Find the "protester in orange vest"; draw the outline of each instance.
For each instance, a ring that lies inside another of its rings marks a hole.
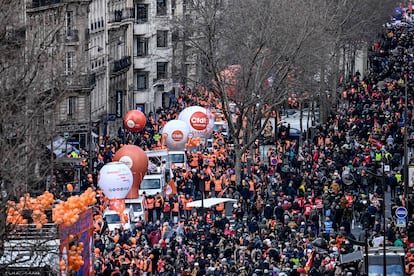
[[[164,200],[162,195],[158,192],[157,192],[155,197],[155,201],[154,206],[155,204],[156,218],[157,220],[161,220],[161,215],[163,208],[164,204]]]
[[[145,198],[145,203],[146,209],[148,213],[148,222],[153,222],[153,214],[155,206],[155,200],[153,196],[149,196]]]
[[[187,194],[184,199],[183,204],[184,205],[185,217],[188,218],[192,215],[191,214],[192,207],[188,206],[189,203],[193,201],[191,197]]]
[[[220,202],[222,203],[217,204],[215,208],[216,210],[216,216],[217,216],[221,217],[223,210],[224,212],[225,207],[225,203],[224,202]]]
[[[214,183],[215,186],[214,187],[215,195],[219,194],[222,190],[223,189],[222,184],[222,180],[221,176],[217,175],[215,178]]]
[[[176,223],[178,222],[179,210],[179,203],[177,199],[178,198],[174,198],[173,200],[172,211],[171,209],[172,213],[173,222]]]

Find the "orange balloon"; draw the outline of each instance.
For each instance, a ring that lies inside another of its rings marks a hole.
[[[69,192],[73,192],[73,188],[72,184],[68,183],[70,184],[67,184],[67,189]]]
[[[131,188],[126,197],[127,198],[137,198],[139,195],[139,189],[141,182],[147,171],[148,165],[148,159],[146,154],[140,147],[133,145],[126,145],[118,150],[113,157],[113,161],[117,161],[125,163],[131,170],[133,175],[133,184]]]
[[[146,123],[146,117],[144,113],[138,110],[131,110],[125,115],[124,120],[124,124],[127,129],[134,132],[138,132],[142,130],[145,127]]]

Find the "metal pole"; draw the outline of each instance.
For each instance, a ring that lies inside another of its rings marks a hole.
[[[385,175],[385,165],[384,167],[385,161],[385,156],[383,156],[382,161],[382,175],[383,195],[383,202],[382,206],[383,216],[383,241],[383,276],[386,276],[387,274],[386,268],[387,264],[386,255],[386,213],[385,202],[386,204],[385,195],[386,190]]]
[[[407,143],[408,123],[408,84],[407,75],[405,72],[404,76],[405,82],[405,99],[404,114],[405,112],[404,121],[404,162],[403,166],[404,170],[403,175],[404,173],[404,198],[405,206],[403,207],[407,207],[408,197],[408,188],[409,184],[408,179],[409,181],[408,170],[408,147]]]
[[[368,247],[368,230],[366,225],[365,227],[365,255],[364,259],[365,257],[365,268],[364,266],[365,271],[365,275],[368,275],[369,265],[369,259],[368,254],[369,256]]]

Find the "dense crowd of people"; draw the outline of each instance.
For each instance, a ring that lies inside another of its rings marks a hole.
[[[196,151],[188,151],[189,169],[176,169],[172,177],[178,190],[176,195],[159,199],[156,212],[146,221],[141,219],[129,230],[120,228],[110,232],[102,220],[101,210],[96,209],[94,242],[95,252],[94,269],[96,275],[283,275],[361,275],[361,266],[340,264],[339,255],[353,252],[356,246],[353,241],[367,239],[373,247],[385,241],[389,245],[404,247],[407,252],[407,269],[409,273],[414,263],[410,257],[414,240],[414,227],[410,220],[406,228],[397,228],[392,219],[387,217],[387,225],[382,224],[385,208],[392,210],[398,206],[407,206],[412,211],[412,202],[408,195],[404,195],[404,177],[402,169],[404,128],[412,126],[413,101],[411,84],[414,79],[413,54],[414,31],[404,25],[393,25],[387,27],[381,40],[372,47],[369,72],[361,76],[358,72],[341,85],[343,92],[337,108],[326,123],[316,126],[312,138],[298,142],[286,136],[277,137],[267,153],[268,160],[261,160],[257,146],[254,163],[248,164],[248,159],[244,157],[240,183],[236,183],[234,167],[234,150],[219,132],[214,133],[214,145],[211,150],[202,145]],[[177,118],[180,111],[189,106],[200,105],[210,108],[220,105],[211,93],[181,89],[179,96],[166,108],[149,113],[146,127],[137,138],[127,133],[120,133],[119,140],[100,147],[97,162],[101,166],[112,159],[112,155],[122,143],[134,143],[147,151],[159,147],[159,132],[167,121]],[[204,210],[187,207],[187,201],[205,197],[228,197],[238,200],[231,206],[220,204]],[[353,221],[364,229],[356,238],[353,233]],[[391,202],[384,202],[385,194],[384,186],[391,194]],[[405,100],[406,84],[409,92]],[[385,186],[378,178],[385,178]],[[232,216],[225,211],[230,208]],[[391,169],[384,170],[385,165]]]

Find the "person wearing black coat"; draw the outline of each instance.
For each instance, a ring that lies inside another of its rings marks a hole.
[[[268,203],[267,203],[264,208],[263,212],[263,216],[268,220],[272,218],[273,214],[273,210],[272,206]]]

